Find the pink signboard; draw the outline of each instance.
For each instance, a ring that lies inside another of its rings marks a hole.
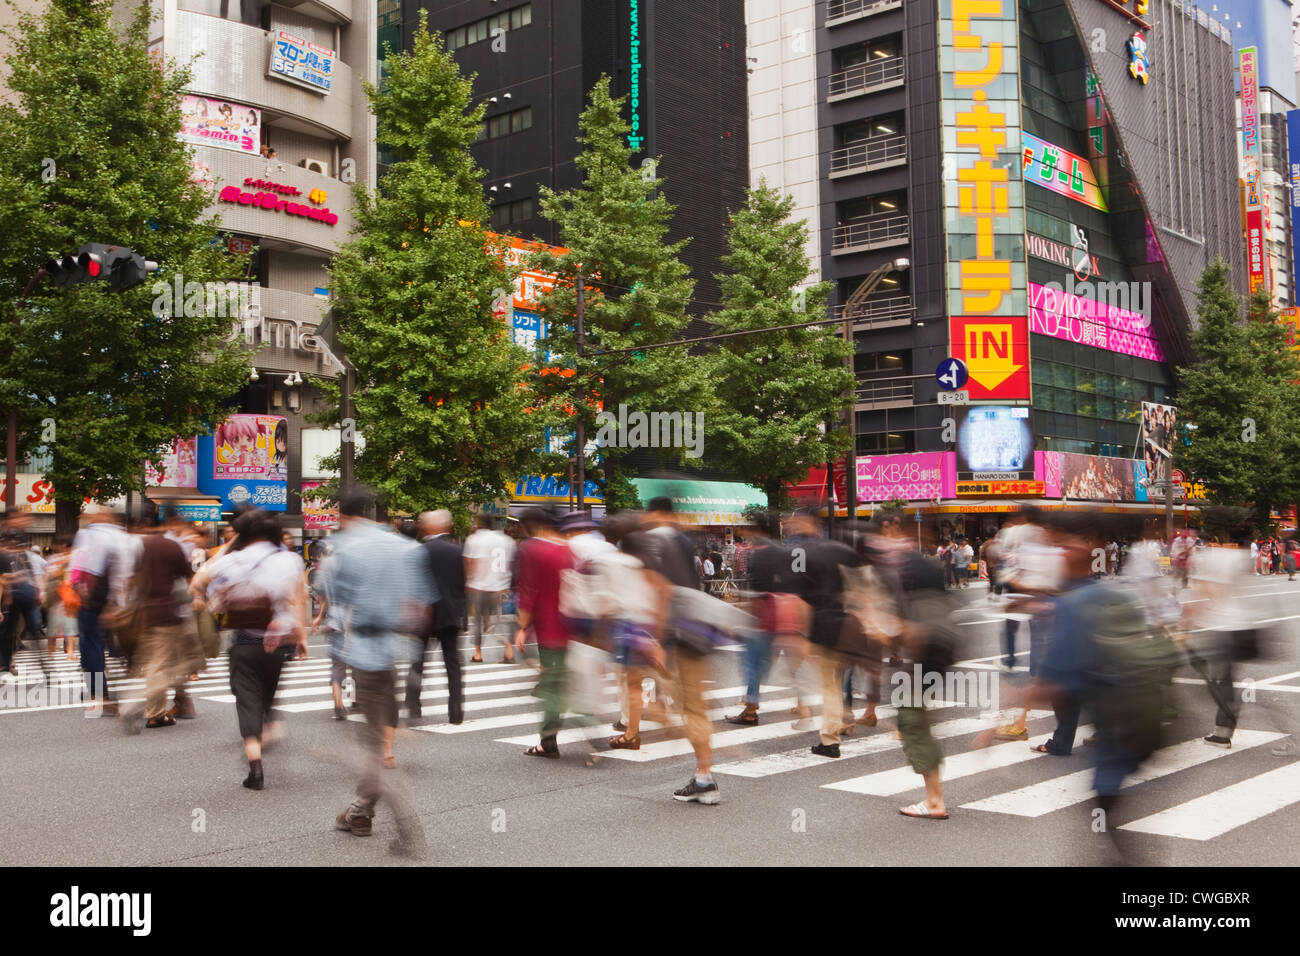
[[[1146,284],[1136,283],[1082,283],[1077,287],[1097,294],[1090,297],[1030,282],[1028,288],[1030,331],[1086,345],[1160,362],[1166,361],[1163,351],[1152,331],[1150,320],[1142,314],[1113,304],[1116,293],[1111,290],[1119,286],[1132,287],[1138,296]]]
[[[862,502],[878,502],[899,499],[914,501],[953,497],[955,493],[956,473],[955,453],[950,452],[923,453],[857,457],[858,500]]]

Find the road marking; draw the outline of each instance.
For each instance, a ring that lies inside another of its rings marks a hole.
[[[1120,827],[1124,830],[1203,841],[1212,839],[1255,820],[1262,818],[1300,801],[1300,761],[1259,775]],[[1273,839],[1282,836],[1274,832]]]
[[[1094,796],[1093,784],[1094,770],[1088,769],[1027,786],[962,805],[963,808],[1035,818],[1088,800]],[[1234,736],[1234,745],[1231,750],[1209,746],[1200,738],[1157,750],[1142,766],[1137,773],[1125,778],[1122,787],[1126,788],[1153,780],[1230,755],[1234,752],[1263,745],[1282,738],[1284,734],[1239,729]]]
[[[1027,745],[1013,742],[1011,746],[993,746],[960,754],[946,759],[942,765],[941,776],[944,782],[1048,756],[1033,751],[1032,747],[1047,741],[1052,735],[1043,735],[1028,740]],[[880,796],[890,796],[922,788],[921,777],[909,766],[897,768],[823,785],[823,788]],[[1084,725],[1076,730],[1076,741],[1092,732],[1092,726]]]

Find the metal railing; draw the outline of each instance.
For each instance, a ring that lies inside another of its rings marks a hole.
[[[832,98],[866,92],[902,84],[904,77],[904,60],[900,56],[868,61],[830,75],[828,83],[828,96]]]
[[[862,172],[906,163],[907,157],[907,137],[902,134],[874,137],[833,150],[830,159],[830,176]]]
[[[910,378],[884,378],[859,381],[856,387],[856,404],[858,409],[913,405],[914,400],[914,380]]]
[[[857,306],[849,317],[853,324],[853,329],[858,330],[895,325],[910,324],[914,318],[914,307],[910,295],[896,295],[875,297],[868,299]],[[845,319],[845,305],[838,305],[832,308],[832,314],[836,320],[842,323]]]
[[[834,25],[838,21],[845,21],[902,7],[902,0],[828,0],[826,25]]]
[[[889,214],[863,217],[842,222],[834,227],[832,247],[832,253],[866,249],[906,243],[909,239],[909,218],[907,214]]]

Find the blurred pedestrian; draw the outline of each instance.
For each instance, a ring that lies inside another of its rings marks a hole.
[[[528,748],[525,755],[552,758],[559,758],[558,738],[564,706],[566,674],[565,656],[570,634],[559,611],[561,572],[574,568],[574,556],[559,531],[555,515],[547,509],[531,508],[520,517],[528,538],[517,549],[517,629],[515,635],[516,650],[523,655],[531,629],[537,643],[541,674],[535,695],[542,701],[543,713],[539,744]]]
[[[127,584],[134,572],[139,545],[111,513],[101,511],[85,516],[85,524],[75,539],[71,575],[80,599],[78,618],[81,666],[86,678],[87,717],[97,717],[104,713],[115,713],[116,705],[110,698],[106,677],[106,661],[111,635],[103,622],[111,610],[125,605]]]
[[[516,544],[507,534],[495,529],[492,515],[480,514],[475,517],[476,530],[466,539],[463,551],[465,565],[466,593],[471,634],[474,644],[474,652],[470,662],[483,663],[482,648],[485,636],[491,640],[499,625],[503,598],[511,588]],[[503,663],[514,663],[514,653],[510,640],[508,636],[502,638],[504,645]]]
[[[422,719],[421,692],[423,669],[430,642],[436,640],[441,648],[448,681],[448,716],[450,725],[460,725],[463,721],[464,693],[459,636],[465,613],[466,586],[464,560],[460,546],[452,539],[453,517],[447,509],[421,513],[418,528],[429,571],[433,579],[433,590],[437,595],[431,626],[417,638],[417,647],[407,676],[406,705],[408,720]]]

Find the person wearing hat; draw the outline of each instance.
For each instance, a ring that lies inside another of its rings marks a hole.
[[[567,541],[574,556],[575,564],[582,564],[604,553],[614,550],[614,546],[610,544],[600,532],[600,525],[584,511],[568,512],[560,519],[559,528],[561,534]]]

